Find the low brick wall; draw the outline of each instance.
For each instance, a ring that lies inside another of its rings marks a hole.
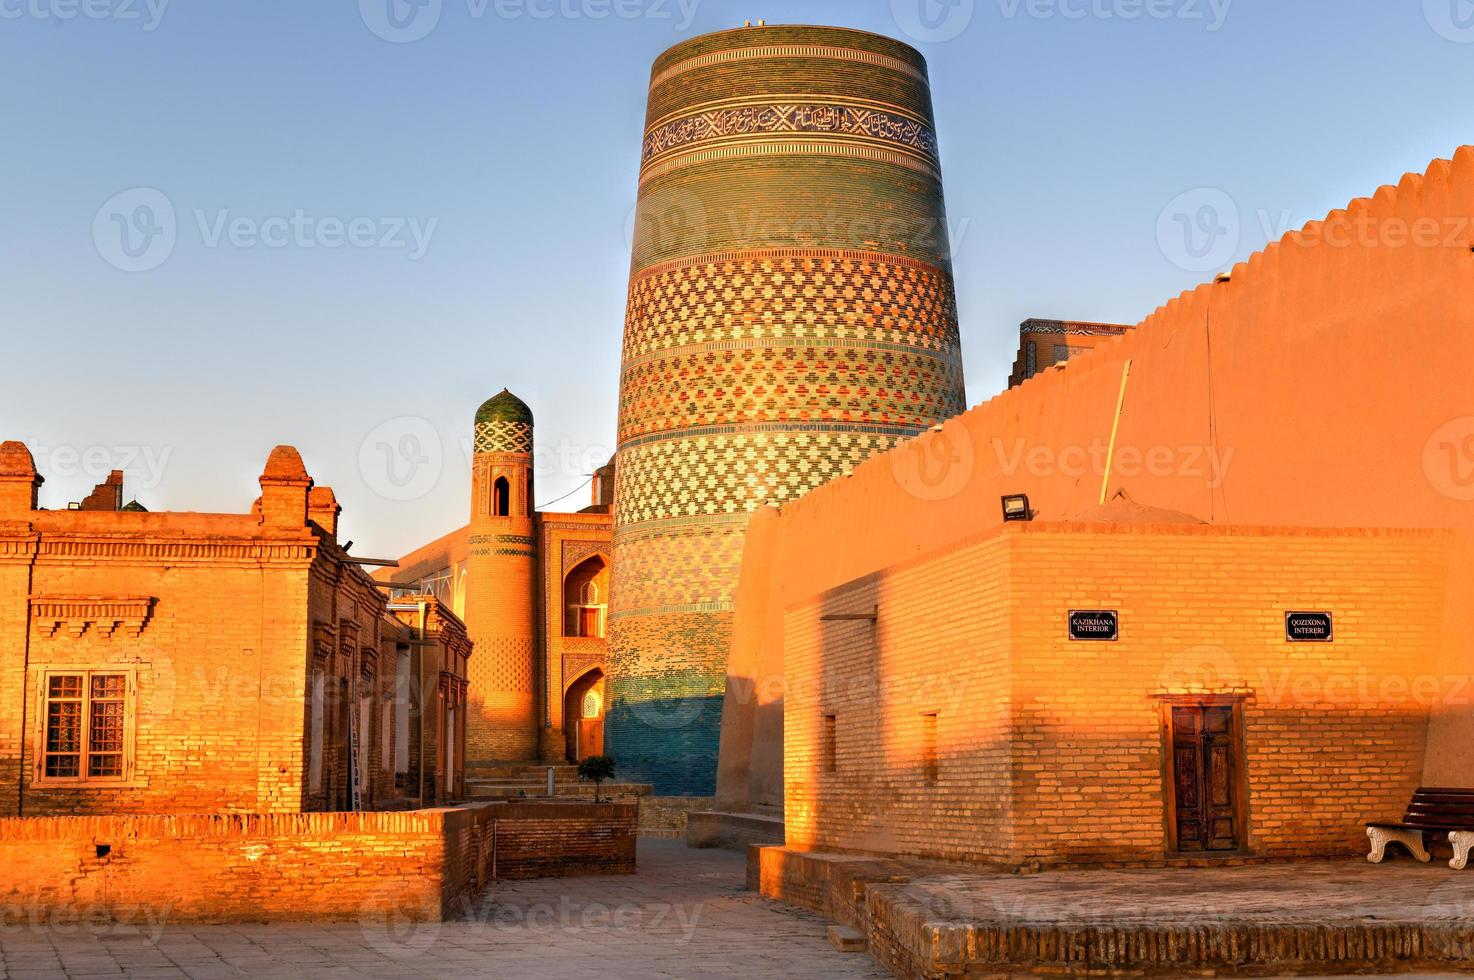
[[[709,811],[690,812],[687,819],[686,834],[687,846],[695,848],[723,848],[746,853],[749,847],[756,845],[770,846],[783,845],[786,839],[781,815]]]
[[[635,873],[638,808],[633,804],[602,804],[550,801],[526,803],[499,803],[479,807],[480,834],[487,879],[517,879]]]
[[[458,917],[493,877],[518,878],[635,871],[636,809],[633,805],[547,804],[491,804],[408,812],[0,818],[0,920],[68,918],[189,921],[351,920],[391,908],[400,921],[430,921]]]
[[[688,815],[694,811],[710,810],[714,802],[713,797],[665,797],[647,796],[640,799],[640,836],[668,839],[682,839],[687,835]]]

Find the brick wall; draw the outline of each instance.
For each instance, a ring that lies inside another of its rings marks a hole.
[[[1364,820],[1397,817],[1422,775],[1430,708],[1474,695],[1460,679],[1440,672],[1437,653],[1451,538],[1438,532],[1299,530],[1181,526],[1032,524],[1009,526],[839,588],[789,610],[785,742],[788,841],[791,846],[1011,864],[1155,862],[1166,856],[1159,695],[1206,694],[1242,695],[1248,784],[1248,852],[1259,857],[1353,854],[1365,845]],[[1108,644],[1068,640],[1065,620],[1070,609],[1117,609],[1121,638]],[[1332,610],[1335,642],[1292,645],[1283,636],[1286,610]],[[936,779],[926,778],[926,714],[936,713]],[[825,715],[834,716],[835,772],[824,771]],[[878,622],[824,619],[878,608]]]
[[[1464,450],[1474,419],[1467,378],[1474,369],[1474,307],[1459,301],[1474,289],[1474,146],[1455,153],[1275,242],[1232,270],[1231,282],[1209,282],[1164,304],[1134,330],[996,397],[794,501],[757,512],[746,536],[727,691],[761,691],[784,672],[783,610],[828,589],[998,525],[1000,494],[1026,492],[1042,520],[1070,520],[1097,506],[1126,361],[1131,364],[1109,487],[1143,504],[1182,511],[1212,522],[1330,527],[1399,526],[1457,529],[1463,537],[1444,610],[1443,671],[1471,673],[1474,637],[1462,622],[1474,596],[1474,515],[1465,481],[1474,462]],[[778,690],[765,698],[735,700],[723,750],[722,806],[774,801],[780,784]],[[1474,767],[1474,712],[1454,710],[1436,713],[1425,780],[1435,785],[1469,785]],[[1406,229],[1418,223],[1436,233],[1414,245]]]
[[[636,808],[632,805],[490,804],[478,806],[399,813],[49,817],[0,819],[0,912],[10,922],[15,916],[64,914],[86,918],[185,921],[345,920],[391,912],[401,922],[458,917],[491,879],[634,872]]]
[[[480,816],[483,856],[490,847],[495,859],[488,874],[497,879],[511,879],[635,873],[638,806],[633,804],[549,803],[503,803],[487,805]]]

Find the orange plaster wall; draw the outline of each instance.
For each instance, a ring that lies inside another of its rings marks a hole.
[[[1441,670],[1467,672],[1474,644],[1455,612],[1474,603],[1474,487],[1463,486],[1474,461],[1465,439],[1474,437],[1474,223],[1474,146],[1454,155],[1273,244],[1233,270],[1231,282],[1203,285],[1158,309],[1132,332],[1017,387],[784,506],[780,513],[756,515],[777,528],[747,538],[728,691],[757,688],[783,673],[783,609],[827,589],[996,525],[1003,493],[1027,492],[1040,519],[1064,520],[1097,505],[1124,365],[1131,362],[1110,486],[1141,504],[1180,510],[1218,524],[1454,528],[1460,537],[1449,587]],[[1474,713],[1449,711],[1435,716],[1427,781],[1474,786]],[[727,805],[772,801],[781,777],[757,764],[725,767],[718,797]],[[736,718],[725,727],[734,734],[750,724],[754,743],[731,751],[752,761],[771,754],[772,732]]]

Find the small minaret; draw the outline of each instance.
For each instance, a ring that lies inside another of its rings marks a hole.
[[[466,753],[468,763],[536,761],[538,744],[535,711],[535,593],[536,541],[534,525],[533,455],[533,416],[527,405],[505,389],[480,407],[474,421],[472,501],[465,601],[465,624],[475,647],[468,663],[469,681]]]

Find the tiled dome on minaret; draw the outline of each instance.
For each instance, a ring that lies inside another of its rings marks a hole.
[[[494,452],[530,453],[532,449],[533,415],[526,403],[504,388],[500,393],[485,402],[477,411],[474,425],[475,453]]]

